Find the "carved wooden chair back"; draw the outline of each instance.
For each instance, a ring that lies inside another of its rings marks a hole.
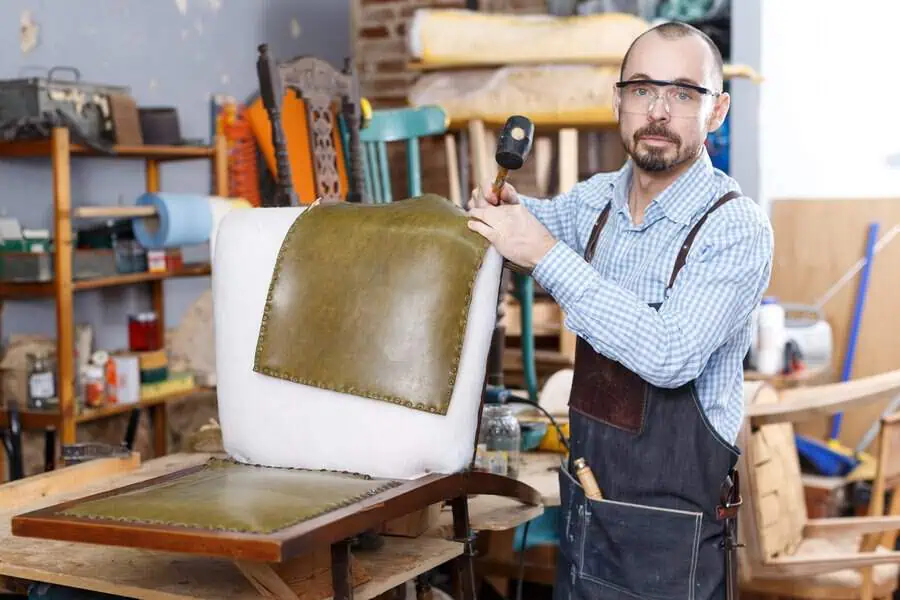
[[[391,173],[389,166],[387,143],[405,141],[406,154],[407,196],[414,197],[422,194],[422,176],[419,138],[446,134],[450,119],[443,109],[437,106],[424,106],[414,108],[384,109],[373,111],[370,122],[359,134],[365,156],[363,167],[365,174],[365,191],[368,201],[375,203],[387,203],[393,200]]]
[[[281,115],[281,103],[285,88],[294,91],[303,102],[308,130],[308,139],[316,196],[324,201],[361,201],[363,180],[360,152],[358,107],[353,95],[353,76],[351,60],[346,61],[343,71],[338,71],[325,61],[314,57],[302,56],[278,63],[270,56],[266,44],[259,47],[258,71],[260,90],[269,118],[274,149],[278,192],[274,204],[283,205],[289,197],[296,204],[296,196]],[[347,164],[347,195],[341,192],[341,176]],[[343,152],[336,147],[336,140],[344,141]]]

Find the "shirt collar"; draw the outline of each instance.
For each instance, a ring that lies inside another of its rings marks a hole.
[[[651,211],[654,205],[658,206],[666,217],[680,224],[689,225],[693,217],[708,204],[714,185],[714,169],[710,158],[704,146],[698,159],[679,177],[656,197],[646,211]],[[627,209],[627,201],[633,166],[630,158],[620,169],[610,184],[613,206],[616,210]]]

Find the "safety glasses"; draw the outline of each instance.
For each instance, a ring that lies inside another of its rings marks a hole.
[[[620,96],[620,112],[636,114],[646,114],[656,106],[657,101],[662,101],[665,109],[670,116],[680,118],[697,116],[702,109],[705,98],[710,97],[717,97],[722,93],[697,85],[683,82],[646,79],[620,81],[616,83]]]

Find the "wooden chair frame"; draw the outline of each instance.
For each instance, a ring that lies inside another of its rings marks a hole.
[[[297,197],[293,189],[291,171],[281,117],[281,104],[285,87],[296,91],[305,102],[310,132],[310,145],[317,196],[325,201],[340,201],[361,202],[364,181],[359,132],[360,117],[358,103],[354,99],[352,62],[347,58],[343,71],[337,71],[328,62],[314,57],[302,56],[278,63],[270,56],[267,43],[258,47],[257,71],[261,96],[269,117],[276,164],[276,194],[265,206],[289,206],[297,204]],[[332,118],[332,104],[339,99],[341,112],[347,131],[341,136],[345,141],[345,156],[339,156],[332,141],[337,122]],[[349,191],[345,199],[341,197],[337,167],[337,160],[345,160],[349,163],[348,182]]]
[[[871,567],[882,564],[900,563],[900,551],[874,552],[878,541],[884,539],[893,540],[900,525],[900,515],[883,516],[883,502],[875,497],[870,507],[870,516],[809,519],[787,525],[796,528],[803,539],[863,536],[858,552],[843,552],[817,556],[795,555],[789,550],[776,556],[767,556],[762,537],[761,506],[757,491],[760,484],[755,466],[748,463],[748,455],[753,455],[764,427],[768,434],[787,437],[793,442],[793,424],[833,414],[900,393],[900,370],[847,382],[785,390],[778,397],[766,383],[745,384],[745,397],[749,389],[752,401],[764,393],[770,394],[770,401],[748,403],[745,422],[738,439],[739,446],[746,449],[738,462],[744,484],[744,503],[740,510],[741,572],[742,587],[748,591],[776,594],[786,594],[779,581],[787,588],[791,581],[846,569],[870,569],[864,572],[871,598]],[[874,494],[883,498],[885,482],[894,479],[900,470],[890,464],[887,454],[890,444],[882,443],[882,454]],[[792,460],[785,478],[799,478],[799,458]],[[885,431],[895,435],[893,426],[900,418],[893,415],[883,421],[890,426],[882,432],[881,440],[885,439]],[[900,510],[900,498],[890,508]],[[771,426],[787,426],[775,430]]]

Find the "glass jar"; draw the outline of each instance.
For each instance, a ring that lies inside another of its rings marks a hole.
[[[27,403],[29,408],[40,410],[52,409],[58,406],[58,399],[56,385],[56,372],[55,363],[49,351],[42,351],[34,354],[30,353],[26,355],[27,389],[28,396]]]
[[[519,423],[511,408],[505,404],[484,404],[475,461],[475,470],[489,472],[514,478],[518,478],[521,431]]]
[[[143,312],[138,314],[129,316],[128,323],[128,331],[129,349],[133,352],[141,352],[160,350],[162,345],[161,327],[157,316],[155,312]]]

